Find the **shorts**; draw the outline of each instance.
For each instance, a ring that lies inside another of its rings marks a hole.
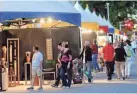
[[[37,76],[35,75],[40,76],[42,75],[42,70],[40,68],[36,67],[32,67],[32,76]]]

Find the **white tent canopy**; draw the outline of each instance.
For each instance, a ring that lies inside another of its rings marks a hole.
[[[35,17],[39,18],[46,17],[50,16],[56,19],[56,20],[60,20],[68,22],[72,24],[74,24],[80,26],[81,22],[81,18],[80,14],[73,6],[69,5],[68,1],[48,1],[44,0],[46,1],[34,1],[36,2],[32,1],[0,1],[0,12],[1,18],[0,16],[0,21],[3,21],[11,19],[22,18],[35,18]]]
[[[87,6],[85,10],[90,16],[91,17],[96,21],[94,22],[98,22],[96,23],[101,24],[101,21],[100,23],[99,19],[96,14],[92,13],[91,12]]]
[[[100,22],[102,22],[101,25],[104,26],[108,26],[108,23],[105,22],[101,16],[100,14],[98,17]]]
[[[65,3],[68,1],[61,1],[63,2],[59,1],[61,2],[57,1],[41,1],[37,2],[36,0],[36,2],[28,1],[0,1],[0,11],[3,12],[14,12],[12,11],[17,12],[17,11],[20,12],[62,12],[67,13],[65,12],[72,13],[79,13],[77,10],[72,7],[69,6],[68,8],[68,3]],[[67,8],[66,6],[67,4]]]
[[[102,19],[104,20],[106,24],[108,24],[109,29],[110,28],[114,28],[114,26],[112,26],[112,25],[109,21],[104,18]]]
[[[102,26],[106,26],[106,25],[101,16],[98,17],[95,12],[94,10],[91,14],[91,12],[87,6],[85,10],[85,11],[96,20],[97,23],[100,23],[98,24]]]
[[[82,22],[95,22],[97,21],[93,18],[86,12],[85,11],[79,3],[80,2],[76,2],[75,6],[74,6],[81,14]]]

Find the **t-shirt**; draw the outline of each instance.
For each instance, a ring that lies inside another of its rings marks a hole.
[[[125,48],[116,48],[115,51],[115,61],[117,61],[124,62],[125,61],[126,53],[124,49]]]
[[[62,54],[61,50],[58,54],[57,60],[58,59],[60,59]]]
[[[32,67],[39,67],[41,62],[42,60],[43,62],[43,56],[41,52],[37,52],[33,54],[32,63]]]
[[[92,47],[92,54],[98,54],[98,47],[95,43]]]
[[[114,49],[112,45],[111,44],[107,44],[103,49],[104,59],[104,61],[110,62],[114,60]]]

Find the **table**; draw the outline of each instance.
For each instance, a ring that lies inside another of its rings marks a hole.
[[[30,82],[31,80],[31,75],[32,69],[31,62],[27,62],[24,64],[25,74],[25,85],[27,85],[27,75],[28,71],[27,73],[28,69],[27,71],[27,65],[30,65]]]
[[[44,83],[44,75],[47,74],[53,74],[54,76],[54,82],[56,78],[55,79],[56,75],[56,73],[49,70],[52,70],[54,68],[50,68],[48,69],[43,69],[42,75],[43,85]],[[49,82],[48,81],[48,83],[49,83]]]

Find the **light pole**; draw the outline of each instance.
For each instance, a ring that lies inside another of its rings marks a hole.
[[[122,31],[122,27],[126,25],[121,24],[123,23],[121,22],[119,22],[119,27],[120,31]]]
[[[109,3],[105,3],[107,4],[107,13],[108,21],[110,21],[109,14]],[[109,22],[108,23],[109,25]]]
[[[110,20],[109,15],[109,3],[106,3],[107,7],[107,11],[108,23],[108,27],[109,25]],[[107,33],[107,40],[109,40],[109,33]]]

